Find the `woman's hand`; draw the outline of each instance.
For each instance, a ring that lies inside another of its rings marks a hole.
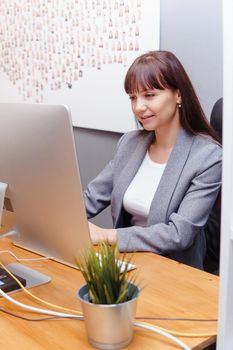
[[[114,229],[108,229],[102,228],[88,221],[91,240],[93,244],[97,244],[102,241],[106,241],[111,244],[115,243],[117,237],[116,232],[118,232]]]

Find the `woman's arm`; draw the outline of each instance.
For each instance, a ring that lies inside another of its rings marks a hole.
[[[206,222],[216,199],[221,183],[221,162],[219,161],[195,177],[192,182],[182,201],[179,206],[178,211],[171,214],[167,224],[161,223],[145,227],[133,226],[125,228],[109,229],[104,229],[94,225],[90,226],[90,231],[92,240],[95,244],[102,240],[106,240],[112,243],[117,240],[120,251],[150,251],[161,254],[168,254],[185,250],[191,246],[196,236],[200,233]]]
[[[87,188],[84,192],[84,200],[88,219],[95,216],[103,210],[110,204],[110,200],[113,186],[112,161],[110,161],[97,177],[92,181],[88,184]]]
[[[87,215],[88,218],[92,218],[98,214],[107,207],[109,206],[112,192],[114,184],[113,185],[114,179],[114,165],[116,162],[119,163],[117,169],[117,173],[119,176],[119,169],[122,170],[125,164],[127,164],[127,160],[122,161],[122,156],[128,149],[129,155],[135,147],[135,141],[137,144],[138,136],[137,138],[138,131],[134,131],[125,134],[120,138],[117,144],[116,151],[114,157],[105,167],[95,179],[88,184],[87,188],[84,192],[84,198]],[[129,142],[130,140],[135,140],[130,145]]]
[[[106,241],[111,244],[115,243],[117,238],[117,230],[115,229],[105,229],[93,224],[94,223],[89,222],[89,229],[92,243],[95,244],[97,244],[102,241]]]

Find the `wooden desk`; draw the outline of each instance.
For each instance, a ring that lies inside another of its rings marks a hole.
[[[144,287],[141,292],[138,303],[137,316],[201,318],[217,319],[218,277],[206,273],[150,253],[135,253],[135,259],[139,272],[139,277]],[[0,349],[7,349],[29,350],[62,349],[73,350],[92,349],[87,340],[83,321],[63,319],[59,319],[36,322],[30,322],[2,313],[0,317]],[[79,271],[52,261],[37,261],[24,264],[52,277],[52,281],[48,284],[30,289],[33,294],[50,302],[69,308],[80,310],[80,305],[75,292],[84,281]],[[163,337],[136,327],[133,341],[126,349],[153,350],[175,350],[180,349],[177,345]],[[146,321],[162,327],[183,332],[202,333],[215,332],[217,326],[215,322],[166,321]],[[215,336],[211,337],[200,338],[178,337],[193,349],[202,349],[215,342]],[[28,317],[41,317],[42,315],[30,313],[19,308],[0,297],[0,307]],[[39,307],[44,307],[33,300],[22,291],[10,295],[21,302]],[[11,245],[3,249],[10,249],[19,257],[32,257],[36,255]],[[1,261],[5,264],[16,261],[10,255],[0,255]]]

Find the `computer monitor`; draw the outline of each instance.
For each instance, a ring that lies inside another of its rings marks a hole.
[[[15,224],[16,231],[20,234],[14,238],[14,243],[47,256],[51,256],[60,261],[72,266],[76,266],[75,257],[82,255],[91,244],[85,209],[83,201],[81,184],[70,113],[67,107],[63,105],[53,105],[18,103],[0,103],[0,182],[8,183],[7,195],[10,199],[16,217]]]

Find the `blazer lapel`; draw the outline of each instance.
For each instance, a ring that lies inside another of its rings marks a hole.
[[[166,222],[167,217],[167,213],[172,196],[175,189],[181,173],[186,162],[193,142],[194,137],[186,132],[184,129],[181,129],[177,139],[176,143],[170,156],[161,179],[155,195],[151,205],[147,223],[149,225],[158,223],[162,222]]]
[[[154,132],[149,132],[151,133],[146,133],[142,135],[137,144],[134,151],[130,156],[127,164],[120,174],[116,185],[113,190],[112,197],[114,203],[112,203],[112,207],[115,208],[114,215],[115,218],[119,218],[120,213],[122,208],[122,203],[124,194],[135,175],[139,168],[144,158],[146,153],[149,146],[152,142],[154,138]]]

